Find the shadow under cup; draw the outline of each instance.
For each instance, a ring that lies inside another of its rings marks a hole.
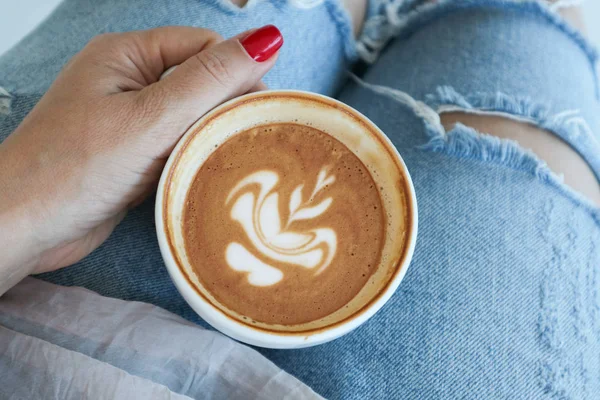
[[[161,252],[170,275],[178,290],[193,309],[212,326],[235,339],[257,346],[275,348],[294,348],[311,346],[329,341],[349,332],[367,320],[391,297],[405,274],[414,250],[417,233],[417,205],[412,181],[404,163],[389,139],[369,120],[353,109],[337,101],[324,96],[298,91],[266,91],[239,97],[215,109],[192,126],[177,145],[167,163],[160,180],[156,205],[156,224]],[[202,284],[190,265],[184,244],[183,217],[188,190],[201,166],[218,147],[234,135],[262,125],[270,125],[276,123],[293,123],[312,127],[330,135],[342,143],[359,158],[369,171],[378,188],[387,221],[384,243],[379,266],[356,296],[342,308],[318,320],[295,325],[273,325],[250,320],[219,303]]]

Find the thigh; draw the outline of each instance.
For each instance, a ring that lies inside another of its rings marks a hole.
[[[537,126],[566,141],[597,171],[598,106],[589,50],[576,33],[561,25],[555,15],[529,3],[448,1],[404,21],[404,29],[360,83],[347,86],[339,98],[366,114],[391,138],[406,162],[414,182],[419,205],[419,235],[413,261],[397,293],[380,312],[350,335],[319,347],[293,352],[265,351],[272,359],[329,398],[594,398],[600,390],[600,297],[597,291],[600,274],[600,212],[596,206],[561,182],[539,157],[512,141],[491,136],[462,124],[445,129],[438,115],[445,107],[473,112],[485,111]],[[580,112],[570,120],[568,110]]]

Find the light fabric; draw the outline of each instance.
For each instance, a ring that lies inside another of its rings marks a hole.
[[[158,307],[144,303],[107,298],[82,288],[65,288],[33,278],[27,278],[0,298],[0,399],[145,399],[316,399],[321,398],[305,385],[281,370],[257,352],[216,332],[206,330]]]

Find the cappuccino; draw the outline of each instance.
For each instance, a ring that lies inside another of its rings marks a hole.
[[[386,219],[378,188],[365,165],[347,147],[331,136],[313,127],[290,123],[280,123],[260,126],[237,134],[218,147],[199,169],[188,192],[183,215],[183,228],[185,248],[192,269],[204,287],[224,306],[249,319],[267,324],[288,325],[304,324],[325,317],[348,304],[365,285],[379,264],[384,243]]]
[[[393,145],[375,125],[355,110],[333,99],[310,93],[295,91],[266,91],[246,95],[231,101],[210,112],[190,128],[174,150],[165,167],[157,193],[156,224],[160,248],[173,282],[188,304],[207,322],[224,333],[249,344],[277,348],[299,348],[326,342],[349,332],[370,318],[392,295],[402,280],[414,251],[417,228],[416,198],[408,171]]]

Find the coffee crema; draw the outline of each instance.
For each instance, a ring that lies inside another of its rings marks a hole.
[[[192,269],[201,283],[221,304],[245,318],[268,324],[291,325],[307,323],[327,316],[349,303],[365,285],[379,265],[385,240],[386,217],[379,190],[365,165],[345,145],[326,133],[308,126],[290,123],[281,123],[260,126],[234,135],[214,150],[195,175],[187,195],[182,216],[185,250]]]

